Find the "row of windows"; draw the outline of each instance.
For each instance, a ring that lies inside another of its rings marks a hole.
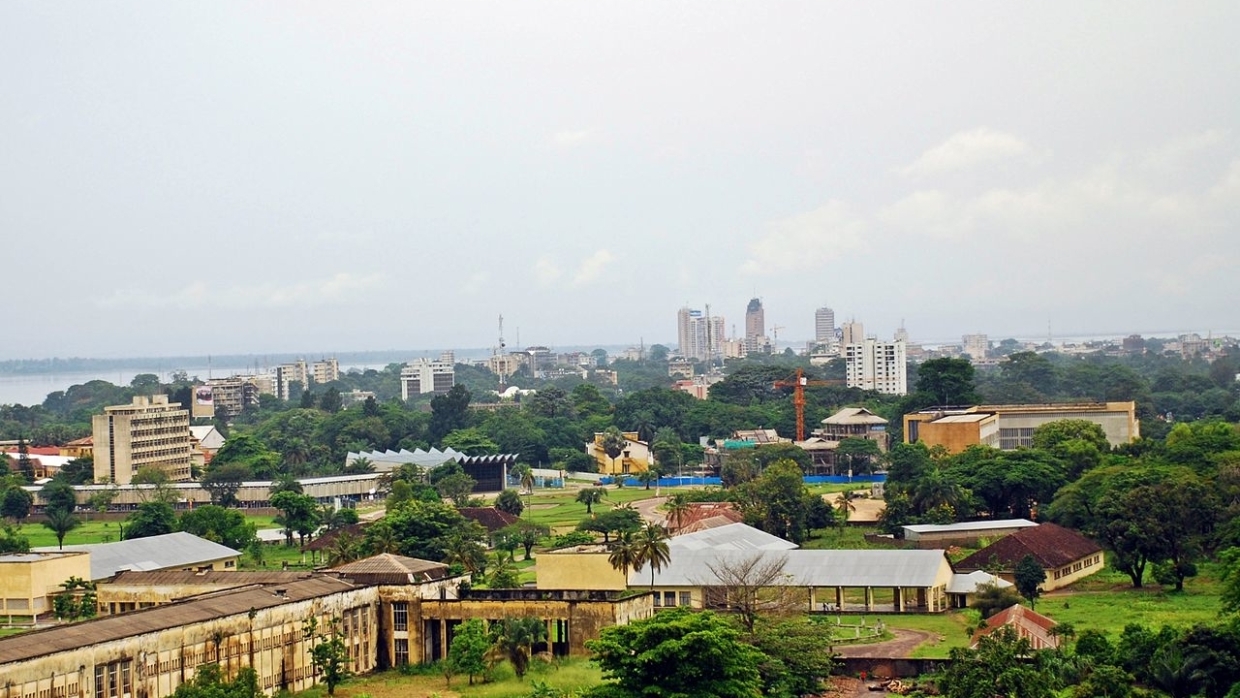
[[[691,592],[685,591],[678,592],[670,591],[665,592],[654,592],[654,606],[660,607],[690,606],[692,602],[691,599]]]

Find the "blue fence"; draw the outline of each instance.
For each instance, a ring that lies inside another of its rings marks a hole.
[[[806,484],[867,484],[877,482],[885,482],[887,474],[848,476],[844,475],[826,476],[805,476],[803,479]],[[701,486],[722,486],[721,477],[686,477],[663,477],[658,480],[658,487]],[[646,485],[633,477],[627,477],[624,481],[625,487],[643,487]],[[599,485],[612,485],[615,481],[615,477],[606,476],[599,479]]]

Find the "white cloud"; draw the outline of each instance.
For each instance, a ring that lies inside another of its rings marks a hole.
[[[955,134],[942,143],[926,151],[911,164],[898,171],[906,177],[926,177],[970,168],[980,164],[1011,158],[1031,156],[1032,150],[1027,143],[1015,136],[983,127],[970,131]]]
[[[536,261],[533,269],[535,278],[538,284],[544,287],[549,286],[561,277],[562,271],[554,261],[547,257],[541,257]]]
[[[841,201],[833,200],[812,211],[770,223],[765,234],[749,246],[749,259],[742,264],[741,271],[748,274],[769,274],[804,269],[813,269],[847,254],[864,250],[866,246],[864,235],[865,226],[861,219],[851,214]]]
[[[579,264],[572,283],[576,286],[588,284],[599,278],[610,264],[616,259],[608,249],[600,249]]]
[[[489,273],[485,271],[478,271],[468,277],[462,287],[463,292],[469,294],[477,293],[485,287],[490,277]]]
[[[1148,169],[1162,170],[1174,167],[1200,153],[1214,150],[1226,144],[1230,138],[1230,132],[1224,129],[1212,129],[1198,133],[1178,137],[1148,151],[1141,160],[1141,166]]]
[[[583,145],[592,139],[593,135],[593,129],[584,129],[580,130],[574,130],[562,131],[555,133],[552,137],[553,144],[561,148],[574,148]]]
[[[386,276],[381,273],[359,275],[341,271],[330,277],[316,281],[281,285],[272,283],[251,285],[216,286],[203,281],[197,281],[170,293],[138,288],[118,289],[96,301],[96,305],[106,308],[168,308],[185,310],[200,309],[239,309],[305,307],[338,304],[362,296],[364,291],[382,284]]]

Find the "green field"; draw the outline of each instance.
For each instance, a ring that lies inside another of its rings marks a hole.
[[[585,506],[574,501],[578,490],[536,490],[533,495],[522,497],[527,506],[522,515],[523,519],[550,527],[554,532],[561,533],[575,528],[587,515]],[[657,491],[631,487],[619,489],[611,487],[605,489],[605,495],[602,501],[593,507],[595,512],[605,511],[622,504],[634,502],[655,497]],[[665,495],[671,490],[664,489],[661,493]]]
[[[1135,623],[1156,629],[1162,625],[1187,626],[1199,623],[1215,623],[1219,621],[1221,594],[1218,565],[1211,563],[1201,563],[1199,577],[1186,579],[1184,592],[1176,592],[1170,588],[1164,589],[1147,578],[1145,588],[1134,589],[1128,577],[1109,568],[1079,582],[1067,590],[1052,592],[1037,601],[1036,610],[1058,621],[1071,623],[1078,634],[1085,629],[1101,630],[1116,640],[1126,624]]]
[[[536,682],[564,691],[577,691],[597,685],[603,681],[601,670],[584,660],[563,660],[550,664],[537,659],[531,662],[529,671],[523,681],[518,681],[507,662],[495,668],[492,682],[469,686],[467,676],[454,676],[449,690],[443,675],[430,673],[414,675],[405,675],[392,671],[351,679],[337,688],[336,695],[340,698],[449,698],[458,696],[466,698],[516,698],[529,695]],[[309,698],[326,698],[325,687],[318,686],[297,695]]]

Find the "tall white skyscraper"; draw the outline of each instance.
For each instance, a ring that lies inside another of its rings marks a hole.
[[[862,323],[854,321],[843,323],[841,345],[859,344],[865,341],[864,327]]]
[[[898,395],[907,395],[906,348],[904,342],[880,342],[874,338],[867,338],[858,343],[845,344],[842,351],[846,362],[846,383],[848,387],[874,391],[885,394]]]
[[[832,308],[823,306],[815,311],[815,341],[823,343],[834,343],[836,339],[835,334],[835,314]]]

